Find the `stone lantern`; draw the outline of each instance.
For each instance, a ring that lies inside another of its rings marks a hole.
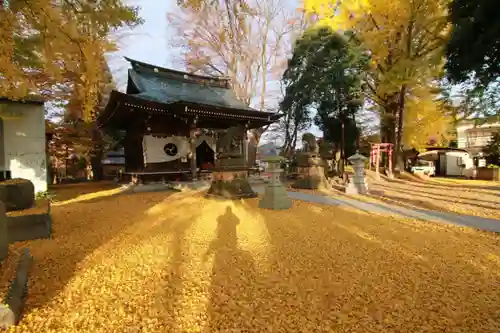
[[[292,204],[291,199],[287,196],[287,192],[285,188],[281,182],[280,177],[283,170],[280,167],[280,163],[285,159],[280,156],[271,156],[263,159],[268,165],[266,172],[270,173],[270,178],[269,182],[266,186],[264,194],[262,198],[259,203],[259,207],[262,208],[277,210],[287,209],[291,208]]]
[[[345,190],[347,194],[368,194],[368,186],[365,179],[365,172],[364,170],[366,158],[357,151],[356,154],[348,158],[348,161],[353,165],[354,173],[353,177],[349,182]]]

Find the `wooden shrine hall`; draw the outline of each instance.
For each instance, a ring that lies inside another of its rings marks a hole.
[[[124,131],[125,175],[130,177],[132,181],[181,180],[197,179],[205,174],[209,174],[216,161],[216,142],[218,133],[231,127],[241,126],[247,129],[257,128],[273,123],[279,118],[277,114],[259,111],[249,107],[237,99],[231,87],[229,78],[202,76],[160,67],[125,58],[133,67],[129,69],[126,93],[112,91],[106,107],[98,116],[97,123],[101,127]],[[248,154],[248,140],[245,138],[241,148],[247,167],[252,159]]]

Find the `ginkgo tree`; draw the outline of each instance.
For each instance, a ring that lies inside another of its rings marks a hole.
[[[451,125],[453,122],[451,115],[447,114],[446,104],[442,102],[437,102],[439,89],[435,88],[435,92],[430,92],[428,86],[417,85],[412,88],[412,92],[407,98],[405,107],[404,128],[404,133],[403,142],[409,146],[418,150],[424,149],[429,143],[429,139],[433,138],[438,146],[444,144],[450,139]]]
[[[82,118],[86,121],[91,121],[94,110],[99,101],[99,92],[103,80],[102,61],[104,53],[116,50],[116,46],[110,37],[111,33],[123,27],[132,27],[142,22],[138,15],[138,7],[129,6],[118,0],[87,1],[63,0],[59,1],[45,0],[24,1],[20,0],[5,0],[0,3],[0,95],[13,99],[25,98],[29,94],[38,94],[52,100],[57,98],[56,93],[60,91],[77,95],[82,102]]]
[[[405,102],[412,95],[413,87],[419,85],[419,94],[433,94],[431,85],[442,73],[444,50],[450,30],[447,17],[448,0],[396,0],[390,1],[378,0],[305,0],[305,11],[318,16],[318,24],[330,26],[335,30],[351,30],[359,38],[371,57],[371,67],[365,80],[368,96],[380,112],[382,141],[395,143],[395,159],[399,162],[402,148]],[[428,103],[438,103],[438,101],[427,96]]]

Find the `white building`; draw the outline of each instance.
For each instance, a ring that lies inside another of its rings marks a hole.
[[[45,122],[44,118],[45,114],[44,103],[40,101],[32,100],[24,102],[12,101],[5,99],[0,99],[0,179],[17,178],[22,178],[27,179],[33,182],[35,189],[35,193],[47,191],[47,170],[46,153]]]
[[[487,145],[491,139],[494,133],[500,131],[500,122],[491,122],[482,124],[478,124],[472,119],[470,120],[465,120],[461,121],[456,125],[457,139],[457,146],[458,148],[467,150],[474,157],[482,157],[482,151]]]
[[[433,162],[435,167],[435,175],[440,176],[468,176],[468,170],[473,169],[473,160],[469,152],[463,149],[455,148],[429,148],[429,150],[418,155],[418,158],[424,160]]]

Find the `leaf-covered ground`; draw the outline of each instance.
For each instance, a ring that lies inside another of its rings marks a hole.
[[[25,317],[14,332],[259,332],[498,332],[500,327],[500,244],[498,236],[450,226],[366,215],[302,202],[295,202],[292,209],[278,212],[258,209],[258,198],[241,202],[227,202],[208,200],[193,192],[169,194],[161,192],[113,196],[109,191],[99,198],[72,199],[53,207],[55,239],[34,241],[13,245],[11,251],[29,245],[35,259]]]
[[[371,197],[375,199],[380,199],[388,203],[413,206],[432,210],[479,216],[500,219],[500,183],[482,181],[435,178],[431,178],[430,180],[424,181],[397,179],[392,180],[384,179],[370,182]]]

